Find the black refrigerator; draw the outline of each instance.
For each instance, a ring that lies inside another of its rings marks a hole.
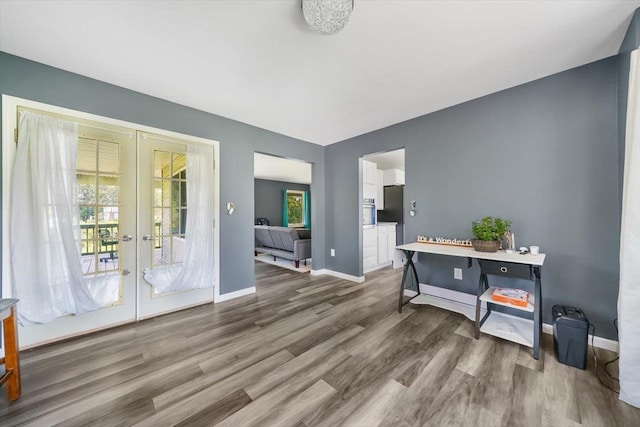
[[[398,224],[396,230],[396,245],[400,245],[404,243],[403,234],[404,203],[403,199],[404,186],[401,185],[397,186],[384,186],[384,210],[377,210],[377,222],[397,222]]]

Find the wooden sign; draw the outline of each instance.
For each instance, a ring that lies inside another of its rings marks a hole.
[[[417,242],[420,243],[434,244],[454,246],[467,247],[472,247],[471,240],[467,239],[446,238],[442,237],[430,237],[419,235],[417,237]]]

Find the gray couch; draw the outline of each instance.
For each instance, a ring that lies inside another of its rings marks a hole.
[[[265,253],[273,256],[274,258],[279,257],[294,261],[297,269],[301,260],[305,260],[311,257],[311,231],[308,229],[298,229],[286,227],[255,225],[255,256],[259,253]]]

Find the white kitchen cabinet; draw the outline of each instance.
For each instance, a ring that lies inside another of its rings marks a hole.
[[[363,160],[363,197],[365,199],[376,199],[376,176],[377,166],[375,163]]]
[[[393,226],[393,231],[389,232],[387,235],[387,250],[388,262],[396,263],[395,262],[395,255],[396,249],[395,251],[396,241],[396,233],[395,226]],[[395,268],[395,263],[394,266]]]
[[[376,188],[375,184],[368,184],[364,183],[363,186],[363,198],[366,199],[376,199]],[[377,204],[377,199],[376,201],[376,206]]]
[[[377,262],[379,266],[386,265],[394,260],[394,251],[396,243],[396,224],[392,223],[380,223],[377,227]]]
[[[376,171],[376,210],[384,210],[384,181],[383,176],[384,174],[382,170],[378,169]]]
[[[398,169],[390,169],[383,172],[383,186],[400,185],[405,185],[405,171]]]
[[[384,264],[389,261],[388,256],[388,243],[387,234],[378,234],[377,239],[377,261],[378,265]]]
[[[376,173],[377,167],[376,163],[371,162],[363,159],[363,184],[371,184],[375,186],[376,182]]]
[[[365,272],[369,271],[373,269],[377,266],[378,262],[377,257],[378,257],[377,240],[377,227],[370,228],[363,228],[363,269]]]

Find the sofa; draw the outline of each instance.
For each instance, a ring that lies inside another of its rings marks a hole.
[[[255,256],[259,253],[264,253],[273,256],[274,260],[278,257],[294,261],[297,269],[301,260],[305,260],[311,257],[311,230],[307,229],[299,229],[286,227],[259,225],[255,225]]]

